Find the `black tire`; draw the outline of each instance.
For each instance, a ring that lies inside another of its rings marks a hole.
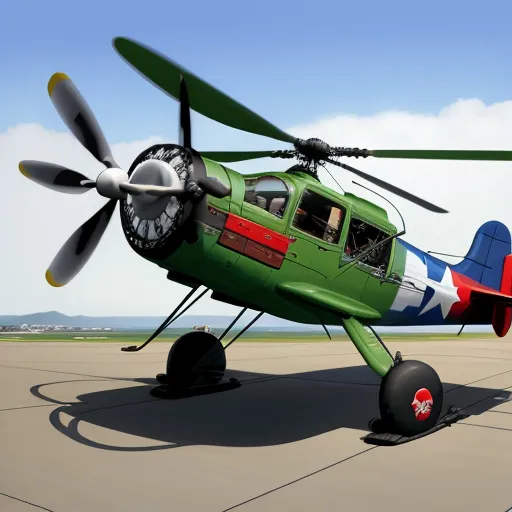
[[[380,411],[382,419],[394,433],[409,437],[420,434],[435,426],[440,415],[443,404],[443,387],[438,375],[432,367],[420,361],[408,360],[400,363],[393,367],[383,379],[380,387],[379,400]]]
[[[192,386],[214,384],[218,383],[223,377],[226,367],[226,356],[221,342],[211,333],[199,331],[192,331],[178,338],[169,351],[167,362],[167,383],[170,389],[186,389]],[[194,371],[195,365],[204,357],[199,368],[199,372]]]

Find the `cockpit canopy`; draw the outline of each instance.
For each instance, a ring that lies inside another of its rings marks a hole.
[[[245,179],[245,190],[244,201],[259,207],[280,218],[283,216],[289,200],[290,192],[285,182],[279,178],[270,176],[263,176],[256,178],[249,178]]]
[[[345,194],[347,203],[329,198],[312,187],[306,186],[301,193],[298,205],[290,220],[292,227],[308,236],[340,247],[342,260],[346,263],[356,258],[361,264],[384,271],[389,265],[392,243],[389,233],[373,224],[369,219],[377,215],[387,220],[386,212],[375,205],[350,194]],[[244,202],[262,209],[278,218],[282,219],[291,201],[291,192],[286,182],[277,176],[244,177],[245,187]],[[347,219],[348,204],[352,206],[346,239],[342,240],[342,232]],[[364,213],[361,218],[358,212]]]
[[[306,188],[303,193],[293,221],[293,226],[310,235],[333,244],[338,244],[340,237],[346,210],[342,207],[324,196],[317,193]]]

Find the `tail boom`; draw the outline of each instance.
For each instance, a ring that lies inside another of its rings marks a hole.
[[[512,324],[512,263],[510,231],[503,224],[496,221],[490,221],[481,226],[475,236],[470,249],[463,261],[453,265],[422,251],[402,240],[398,240],[396,251],[404,262],[397,294],[391,307],[378,324],[385,325],[409,325],[413,326],[442,325],[492,325],[496,334],[501,337],[506,335]]]

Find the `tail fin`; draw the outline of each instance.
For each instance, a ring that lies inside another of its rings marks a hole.
[[[467,276],[480,284],[498,291],[508,296],[512,295],[512,272],[511,235],[509,229],[503,224],[497,221],[489,221],[479,228],[465,259],[461,262],[451,267],[454,271]],[[506,335],[512,324],[512,308],[502,303],[495,303],[492,318],[492,323],[495,333],[501,337]]]
[[[509,229],[503,224],[497,221],[489,221],[481,226],[478,230],[474,238],[471,246],[464,260],[458,264],[450,266],[453,270],[468,277],[485,286],[501,291],[503,271],[505,259],[511,252],[511,235]]]

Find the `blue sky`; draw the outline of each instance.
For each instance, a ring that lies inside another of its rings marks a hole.
[[[17,249],[3,254],[1,280],[7,293],[0,295],[0,313],[12,314],[54,309],[69,314],[168,314],[169,296],[173,302],[186,291],[165,279],[165,272],[128,250],[118,219],[112,223],[86,267],[67,287],[52,289],[43,278],[48,265],[69,235],[101,206],[103,197],[91,193],[80,196],[56,194],[25,179],[18,171],[18,161],[33,158],[68,165],[94,179],[102,167],[72,138],[47,96],[47,81],[57,71],[68,73],[92,107],[119,161],[127,166],[155,135],[176,143],[178,132],[178,104],[141,78],[112,50],[111,41],[114,36],[126,36],[150,45],[293,135],[322,137],[330,143],[380,149],[397,147],[511,149],[512,87],[511,0],[476,4],[456,1],[402,2],[268,1],[137,2],[113,0],[65,1],[15,0],[0,2],[0,164],[6,189],[17,191],[0,202],[2,216],[14,221],[4,223],[3,244]],[[406,240],[422,248],[452,254],[465,254],[479,225],[493,218],[512,226],[510,205],[511,162],[500,164],[367,160],[357,166],[451,211],[449,216],[432,215],[389,195],[408,223]],[[231,129],[193,114],[193,146],[199,150],[274,149],[284,144]],[[233,164],[238,171],[284,169],[295,162],[268,160]],[[351,185],[352,176],[337,169],[336,177],[345,189],[374,201],[375,196]],[[199,307],[201,312],[227,313],[238,310],[208,299]],[[6,129],[25,123],[39,123],[43,128],[22,126],[6,135]],[[374,114],[392,110],[415,114],[392,113],[383,118]],[[464,176],[464,194],[454,194]],[[29,294],[7,292],[26,288]],[[142,277],[127,281],[127,273]],[[321,174],[322,182],[330,184],[325,173]],[[349,116],[357,114],[368,117],[362,120]],[[435,115],[451,104],[441,117]],[[458,98],[481,100],[457,102]]]
[[[65,129],[46,94],[46,81],[56,70],[69,74],[91,105],[111,143],[141,139],[154,135],[163,135],[175,139],[177,132],[177,104],[144,81],[121,60],[110,46],[112,37],[122,35],[137,39],[159,50],[284,129],[342,113],[368,115],[384,110],[399,109],[421,113],[435,113],[459,98],[477,97],[487,103],[499,102],[510,98],[512,83],[510,20],[512,13],[512,3],[503,1],[475,5],[467,2],[397,2],[277,1],[259,0],[255,2],[225,1],[97,1],[76,2],[57,0],[50,2],[18,0],[4,3],[0,10],[0,67],[3,77],[0,83],[0,132],[19,123],[36,122],[53,129]],[[229,129],[219,129],[212,121],[196,120],[194,135],[198,149],[231,149],[247,139]],[[272,141],[251,136],[251,147],[273,148]]]

